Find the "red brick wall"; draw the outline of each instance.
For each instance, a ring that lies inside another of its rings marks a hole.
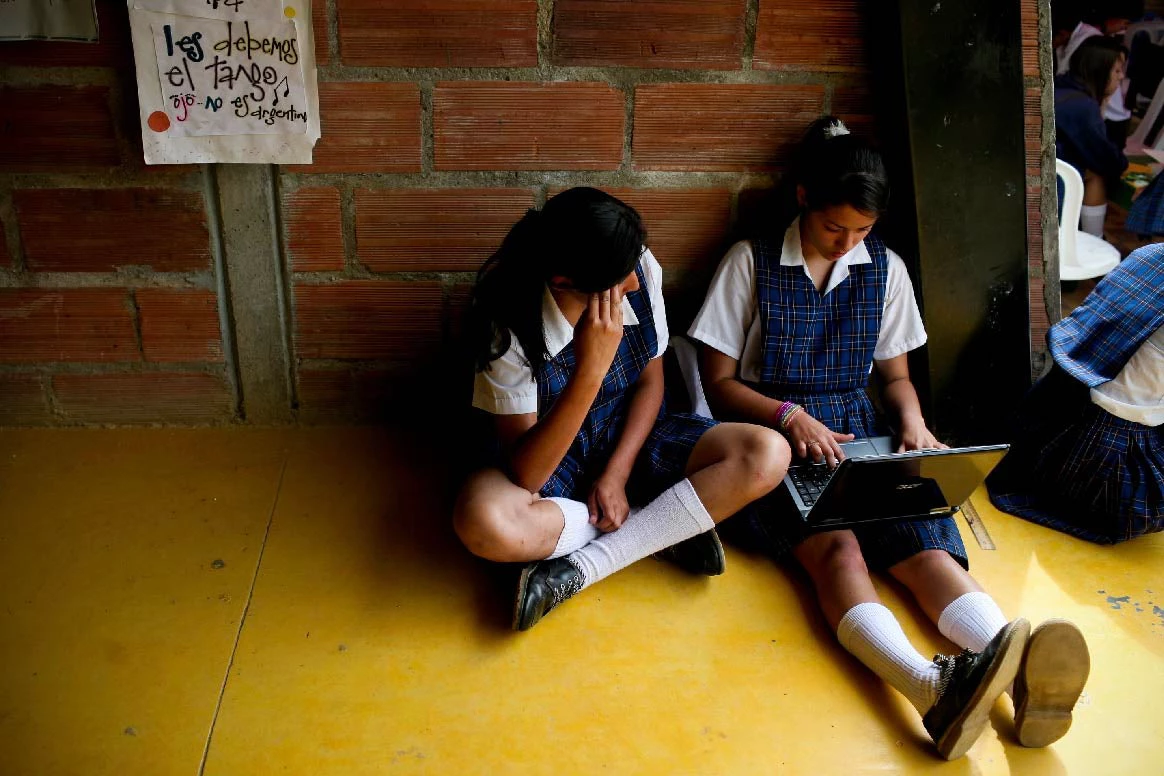
[[[0,175],[0,424],[151,423],[221,422],[235,418],[235,399],[227,378],[206,205],[198,168],[146,168],[142,160],[125,2],[97,0],[102,41],[96,45],[40,42],[0,43]]]
[[[863,5],[855,0],[477,0],[316,0],[313,11],[323,133],[313,164],[280,169],[281,226],[290,302],[288,329],[298,416],[305,421],[400,416],[395,400],[464,377],[448,367],[474,272],[523,210],[574,184],[600,185],[641,209],[654,250],[666,269],[672,324],[681,327],[698,301],[742,208],[773,184],[806,123],[825,112],[839,113],[860,131],[873,131],[874,121]],[[97,45],[34,43],[0,44],[0,156],[0,423],[219,422],[237,418],[230,337],[222,336],[212,231],[200,169],[143,167],[124,1],[97,0],[103,41]],[[1038,232],[1032,232],[1032,258],[1042,246]]]

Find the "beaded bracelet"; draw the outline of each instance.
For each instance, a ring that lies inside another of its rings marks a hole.
[[[791,402],[784,402],[781,406],[777,416],[777,421],[779,428],[783,431],[787,431],[790,420],[799,412],[804,411],[801,405]]]

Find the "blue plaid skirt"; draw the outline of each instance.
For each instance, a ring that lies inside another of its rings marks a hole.
[[[717,425],[717,421],[692,414],[664,412],[656,421],[638,456],[627,485],[627,498],[632,506],[642,506],[684,478],[687,462],[695,445],[707,430]],[[560,497],[580,501],[587,499],[594,481],[603,471],[605,461],[578,462],[568,458],[559,465],[558,473],[567,469],[576,472],[576,476],[564,477],[554,476],[540,492],[543,497]]]
[[[1132,204],[1125,222],[1125,229],[1130,232],[1143,235],[1164,234],[1164,186],[1161,176],[1157,175],[1149,185],[1135,200]]]
[[[1057,366],[1033,388],[1023,406],[1025,413],[1020,432],[1009,453],[986,480],[991,500],[999,510],[1095,543],[1112,544],[1164,529],[1164,426],[1150,427],[1114,416],[1091,402],[1088,388]]]
[[[851,529],[858,540],[867,566],[872,570],[885,570],[925,550],[944,550],[965,568],[969,568],[966,549],[953,517],[919,521],[878,522]],[[717,530],[723,538],[745,550],[762,553],[780,561],[790,558],[795,547],[811,535],[802,521],[785,486],[781,485],[772,494],[750,505],[718,526]]]

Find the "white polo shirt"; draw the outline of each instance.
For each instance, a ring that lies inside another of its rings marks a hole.
[[[756,292],[755,263],[752,245],[748,240],[732,246],[717,269],[703,306],[689,330],[689,336],[739,361],[739,378],[749,381],[759,381],[762,367],[761,345],[763,336],[761,329]],[[874,360],[890,359],[924,345],[927,337],[904,262],[895,252],[888,250],[887,281],[881,327],[874,353]],[[849,276],[851,266],[873,262],[863,241],[835,262],[824,291],[826,296]],[[780,262],[782,266],[801,266],[806,275],[811,279],[803,254],[797,218],[785,233]]]
[[[503,415],[537,413],[538,392],[536,380],[517,337],[511,332],[511,345],[507,352],[490,364],[490,369],[476,374],[474,386],[473,406],[490,413]],[[669,338],[662,289],[662,268],[648,248],[640,260],[647,287],[658,344],[654,358],[661,356],[666,350]],[[549,358],[556,357],[574,338],[574,327],[567,321],[547,285],[543,293],[542,306],[543,328]],[[639,326],[639,319],[625,296],[622,303],[624,326]]]
[[[1154,332],[1136,351],[1114,379],[1090,389],[1091,401],[1117,417],[1151,427],[1161,426],[1164,422],[1164,326]]]

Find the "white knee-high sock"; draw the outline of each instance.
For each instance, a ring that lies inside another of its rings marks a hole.
[[[589,508],[585,503],[557,497],[551,497],[543,500],[552,501],[562,511],[564,519],[564,526],[552,554],[547,557],[551,559],[561,557],[581,548],[601,534],[597,527],[589,523]]]
[[[1082,231],[1096,236],[1103,237],[1103,232],[1107,208],[1106,204],[1100,205],[1083,205],[1081,209],[1081,225]]]
[[[958,597],[944,608],[937,623],[939,631],[947,638],[959,646],[980,653],[997,634],[1009,622],[993,599],[986,592],[969,592]]]
[[[891,611],[880,603],[867,602],[855,605],[842,618],[837,628],[837,637],[841,645],[877,675],[903,694],[923,716],[932,707],[938,696],[940,669],[935,663],[925,658],[913,647]]]
[[[689,480],[684,479],[661,494],[643,508],[633,511],[619,529],[602,535],[567,557],[581,572],[587,587],[642,558],[713,528],[714,522],[699,498]]]

